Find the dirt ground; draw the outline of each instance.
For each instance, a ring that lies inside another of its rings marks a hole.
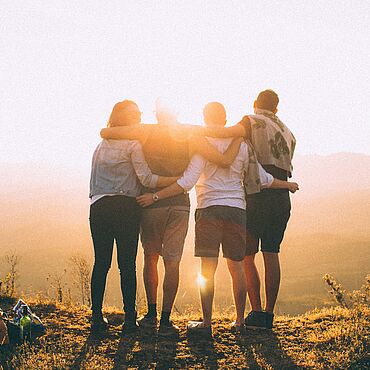
[[[218,314],[213,324],[213,338],[209,340],[188,338],[186,331],[187,321],[198,317],[182,316],[174,316],[174,321],[181,329],[180,338],[171,340],[159,338],[156,333],[140,332],[136,335],[122,337],[121,330],[124,315],[113,311],[106,314],[111,324],[108,333],[100,335],[91,335],[89,328],[89,311],[85,308],[56,306],[52,304],[36,304],[31,307],[41,318],[47,327],[47,333],[29,344],[15,345],[0,348],[0,358],[3,369],[199,369],[329,369],[341,368],[362,369],[369,368],[370,364],[369,350],[370,324],[369,308],[357,312],[340,308],[335,308],[308,313],[299,317],[277,317],[274,331],[248,331],[246,335],[236,335],[230,331],[231,319]],[[5,310],[3,302],[1,306]]]

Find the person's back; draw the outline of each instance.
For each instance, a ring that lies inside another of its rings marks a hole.
[[[141,145],[138,141],[124,140],[103,140],[96,149],[93,156],[90,184],[90,227],[94,249],[94,265],[91,280],[92,312],[92,331],[99,331],[107,328],[108,323],[102,314],[102,308],[107,274],[111,264],[114,241],[117,247],[117,258],[121,280],[121,288],[125,313],[125,322],[122,329],[125,334],[137,330],[136,315],[136,260],[140,223],[141,210],[135,198],[141,193],[141,183],[146,186],[164,186],[173,183],[174,178],[164,178],[152,174],[145,160]],[[141,114],[136,103],[132,101],[126,100],[116,104],[113,109],[109,121],[108,126],[134,126],[140,124]]]
[[[163,176],[181,176],[189,164],[189,144],[188,140],[181,137],[176,137],[175,132],[175,125],[179,125],[177,123],[169,124],[163,124],[159,123],[151,126],[143,147],[143,152],[150,169],[154,173]],[[180,194],[173,197],[163,200],[157,202],[150,207],[154,208],[178,205],[179,206],[190,206],[189,194]],[[148,188],[147,191],[151,192],[155,192],[159,189],[153,188]]]
[[[188,166],[189,160],[189,144],[187,140],[180,141],[171,135],[171,127],[166,125],[157,124],[150,127],[150,132],[143,146],[144,155],[152,172],[164,176],[180,176]]]
[[[276,93],[271,90],[265,90],[259,94],[254,104],[255,115],[248,115],[248,119],[250,123],[250,139],[256,151],[259,162],[268,169],[273,172],[274,177],[285,180],[292,175],[293,166],[292,161],[296,143],[295,137],[289,129],[276,115],[279,99]]]
[[[271,329],[273,325],[273,313],[278,293],[280,282],[280,266],[279,257],[280,247],[290,216],[291,204],[288,190],[280,189],[264,189],[259,193],[247,196],[247,208],[248,230],[253,237],[251,249],[245,259],[245,270],[247,277],[249,295],[251,302],[252,310],[246,319],[246,328],[264,328]],[[248,116],[250,124],[250,139],[256,151],[258,160],[264,168],[268,172],[278,179],[285,180],[293,174],[292,158],[294,153],[296,141],[292,133],[287,127],[276,115],[279,98],[273,90],[265,90],[260,93],[254,103],[255,114]],[[254,256],[259,250],[263,252],[265,268],[265,293],[266,299],[264,312],[261,303],[259,277],[254,260]]]
[[[251,140],[257,153],[258,159],[265,169],[277,178],[284,180],[291,176],[292,170],[293,170],[292,161],[295,145],[295,140],[293,135],[284,123],[273,113],[267,110],[255,108],[255,115],[248,115],[251,123]]]
[[[165,275],[163,285],[163,297],[162,310],[159,331],[160,336],[177,336],[180,329],[171,322],[170,315],[177,291],[179,279],[179,266],[183,251],[185,239],[187,233],[190,209],[190,200],[188,194],[179,194],[169,198],[158,201],[142,211],[141,230],[141,239],[144,251],[144,278],[148,307],[148,312],[139,322],[142,327],[157,327],[157,299],[158,277],[157,262],[161,255],[165,266]],[[158,124],[151,126],[143,144],[144,155],[152,172],[160,175],[175,176],[181,176],[189,163],[189,142],[181,137],[176,137],[174,130],[177,125],[176,120],[171,120],[165,124],[160,122],[157,111]],[[151,193],[155,193],[157,189],[146,189]]]
[[[211,334],[212,307],[214,290],[214,276],[217,268],[220,245],[222,246],[223,257],[227,259],[227,264],[231,275],[236,313],[236,320],[232,325],[237,331],[242,331],[244,320],[245,298],[246,293],[242,260],[243,261],[246,251],[246,206],[243,180],[249,164],[247,143],[242,142],[237,155],[230,167],[226,169],[217,167],[197,154],[193,157],[189,166],[182,179],[178,180],[178,184],[186,190],[198,179],[195,186],[197,195],[197,207],[195,215],[195,256],[201,258],[201,273],[206,281],[206,287],[200,290],[203,315],[203,321],[193,321],[188,324],[189,334],[203,333],[209,335]],[[206,125],[219,126],[224,126],[226,122],[226,111],[222,104],[215,102],[206,104],[203,112]],[[232,139],[219,139],[207,138],[220,152],[224,152],[231,143]],[[266,180],[261,178],[264,186],[271,179],[268,175]],[[190,181],[184,181],[188,177]]]
[[[131,197],[137,197],[141,192],[142,186],[137,175],[138,167],[143,166],[142,162],[138,165],[136,160],[136,172],[134,166],[133,161],[141,150],[141,146],[138,141],[130,140],[102,140],[99,144],[94,152],[92,164],[90,183],[90,199],[99,195],[118,194],[125,195]],[[152,176],[147,170],[144,174],[139,173],[140,178],[143,183],[151,186],[155,185],[158,176]]]
[[[231,166],[228,168],[222,168],[206,160],[201,176],[195,187],[196,191],[198,204],[197,208],[203,208],[214,205],[222,205],[235,207],[245,209],[245,197],[243,185],[243,180],[245,164],[248,160],[247,155],[247,144],[243,142],[240,146],[239,152]],[[212,145],[222,153],[226,151],[232,140],[233,139],[225,139],[207,138]]]

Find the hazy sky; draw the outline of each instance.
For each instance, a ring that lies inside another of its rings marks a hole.
[[[0,162],[36,161],[59,165],[89,168],[92,152],[98,141],[98,130],[104,126],[114,102],[127,98],[136,100],[141,108],[144,122],[153,122],[154,100],[159,96],[167,98],[180,113],[180,121],[201,123],[201,107],[209,101],[219,100],[227,107],[229,124],[239,121],[242,115],[251,112],[253,100],[261,89],[274,88],[280,96],[279,115],[297,136],[297,152],[325,154],[344,151],[370,153],[370,72],[370,1],[248,1],[159,1],[7,1],[1,0],[0,27],[0,71],[1,75],[0,108],[1,131],[0,140]]]

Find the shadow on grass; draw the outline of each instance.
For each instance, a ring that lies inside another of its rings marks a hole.
[[[218,365],[217,361],[218,357],[215,347],[216,344],[213,338],[205,339],[197,339],[193,337],[189,336],[187,342],[191,355],[193,356],[192,361],[193,363],[198,364],[202,366],[202,368],[209,369],[218,369]]]
[[[86,359],[89,353],[94,350],[95,347],[99,346],[102,341],[106,338],[107,334],[107,333],[102,332],[101,334],[91,333],[90,333],[80,351],[79,352],[70,368],[72,370],[78,370],[80,369],[82,364]]]
[[[156,358],[157,360],[157,368],[162,369],[167,369],[174,368],[177,354],[177,349],[178,343],[182,340],[173,339],[165,338],[167,339],[159,338],[157,340]]]
[[[0,347],[0,370],[3,366],[4,369],[9,369],[11,368],[10,365],[9,365],[13,355],[16,353],[17,353],[17,345],[16,343],[13,343],[1,346]]]
[[[114,363],[113,370],[125,368],[130,365],[134,364],[133,357],[132,352],[133,354],[133,349],[136,345],[137,344],[137,340],[136,336],[135,336],[127,338],[121,337],[118,346],[117,351],[114,357]]]
[[[252,369],[268,368],[272,366],[278,368],[290,370],[291,369],[301,369],[289,356],[289,355],[282,350],[280,341],[275,333],[270,331],[247,331],[246,335],[237,338],[236,342],[240,348],[240,350],[245,356],[245,361],[249,368]]]
[[[121,337],[114,361],[114,365],[113,369],[118,369],[134,367],[138,367],[141,369],[155,368],[164,369],[172,369],[176,360],[176,353],[178,341],[173,339],[163,339],[157,337],[156,333],[145,333],[145,334],[129,337]]]

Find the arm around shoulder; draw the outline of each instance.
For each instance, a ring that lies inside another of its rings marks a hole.
[[[229,167],[233,162],[239,151],[240,144],[243,140],[241,137],[235,138],[229,146],[225,153],[220,152],[205,138],[200,137],[195,141],[190,144],[191,152],[199,154],[204,158],[209,161],[221,167]]]
[[[221,138],[240,137],[244,137],[246,133],[244,126],[240,123],[237,124],[229,127],[204,127],[200,128],[196,131],[198,135]]]
[[[143,125],[135,125],[133,126],[124,126],[104,128],[100,131],[100,136],[104,139],[112,139],[117,140],[122,139],[133,140],[137,140],[144,141],[146,137],[148,129]]]

